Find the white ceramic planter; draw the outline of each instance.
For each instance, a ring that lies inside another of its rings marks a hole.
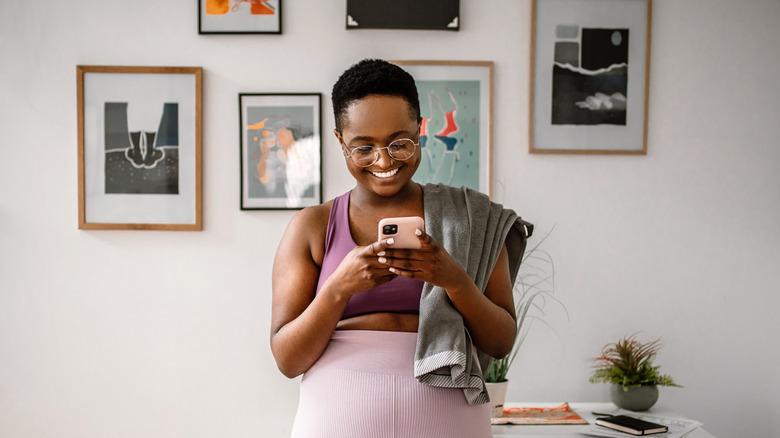
[[[508,381],[495,383],[485,382],[490,400],[491,410],[491,417],[501,417],[503,414],[503,409],[508,385]]]

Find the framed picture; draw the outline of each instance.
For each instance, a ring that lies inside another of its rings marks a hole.
[[[201,139],[202,117],[202,69],[198,67],[137,67],[77,66],[79,202],[79,229],[135,229],[202,230],[202,180]]]
[[[459,30],[459,0],[347,0],[346,29],[407,29],[430,30],[446,30],[455,31]]]
[[[651,10],[653,0],[532,0],[531,73],[529,143],[530,153],[646,154]]]
[[[490,195],[492,107],[492,92],[493,63],[489,61],[391,61],[406,70],[415,78],[420,101],[422,121],[420,136],[422,161],[413,179],[420,183],[443,183],[455,186],[466,186]]]
[[[281,34],[281,26],[282,0],[198,0],[198,24],[199,34]]]
[[[243,93],[239,95],[240,119],[240,139],[241,209],[299,209],[321,203],[322,196],[321,179],[322,168],[321,163],[321,93],[275,94]]]

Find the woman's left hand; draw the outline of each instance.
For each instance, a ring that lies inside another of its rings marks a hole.
[[[405,249],[389,247],[379,254],[379,262],[388,266],[391,273],[406,277],[421,280],[446,289],[463,281],[463,276],[468,276],[463,267],[437,242],[430,235],[418,230],[418,237],[421,243],[421,249]]]
[[[512,286],[509,273],[508,254],[506,246],[502,248],[484,291],[480,291],[463,267],[450,255],[446,249],[427,234],[420,232],[421,249],[400,249],[389,246],[378,254],[379,262],[387,266],[390,272],[402,276],[422,280],[444,289],[455,307],[462,316],[465,324],[475,344],[480,350],[493,357],[503,357],[511,351],[516,331]]]

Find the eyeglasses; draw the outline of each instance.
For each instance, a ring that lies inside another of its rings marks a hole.
[[[416,149],[417,143],[410,139],[398,139],[390,143],[385,147],[377,148],[370,145],[353,147],[351,150],[342,144],[345,156],[351,158],[354,164],[360,167],[368,167],[376,163],[379,159],[381,149],[386,149],[390,157],[396,160],[406,160],[414,156]]]

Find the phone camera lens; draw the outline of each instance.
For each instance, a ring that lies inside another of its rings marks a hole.
[[[388,235],[396,234],[398,230],[398,226],[395,224],[390,224],[388,225],[384,225],[383,228],[383,234]]]

